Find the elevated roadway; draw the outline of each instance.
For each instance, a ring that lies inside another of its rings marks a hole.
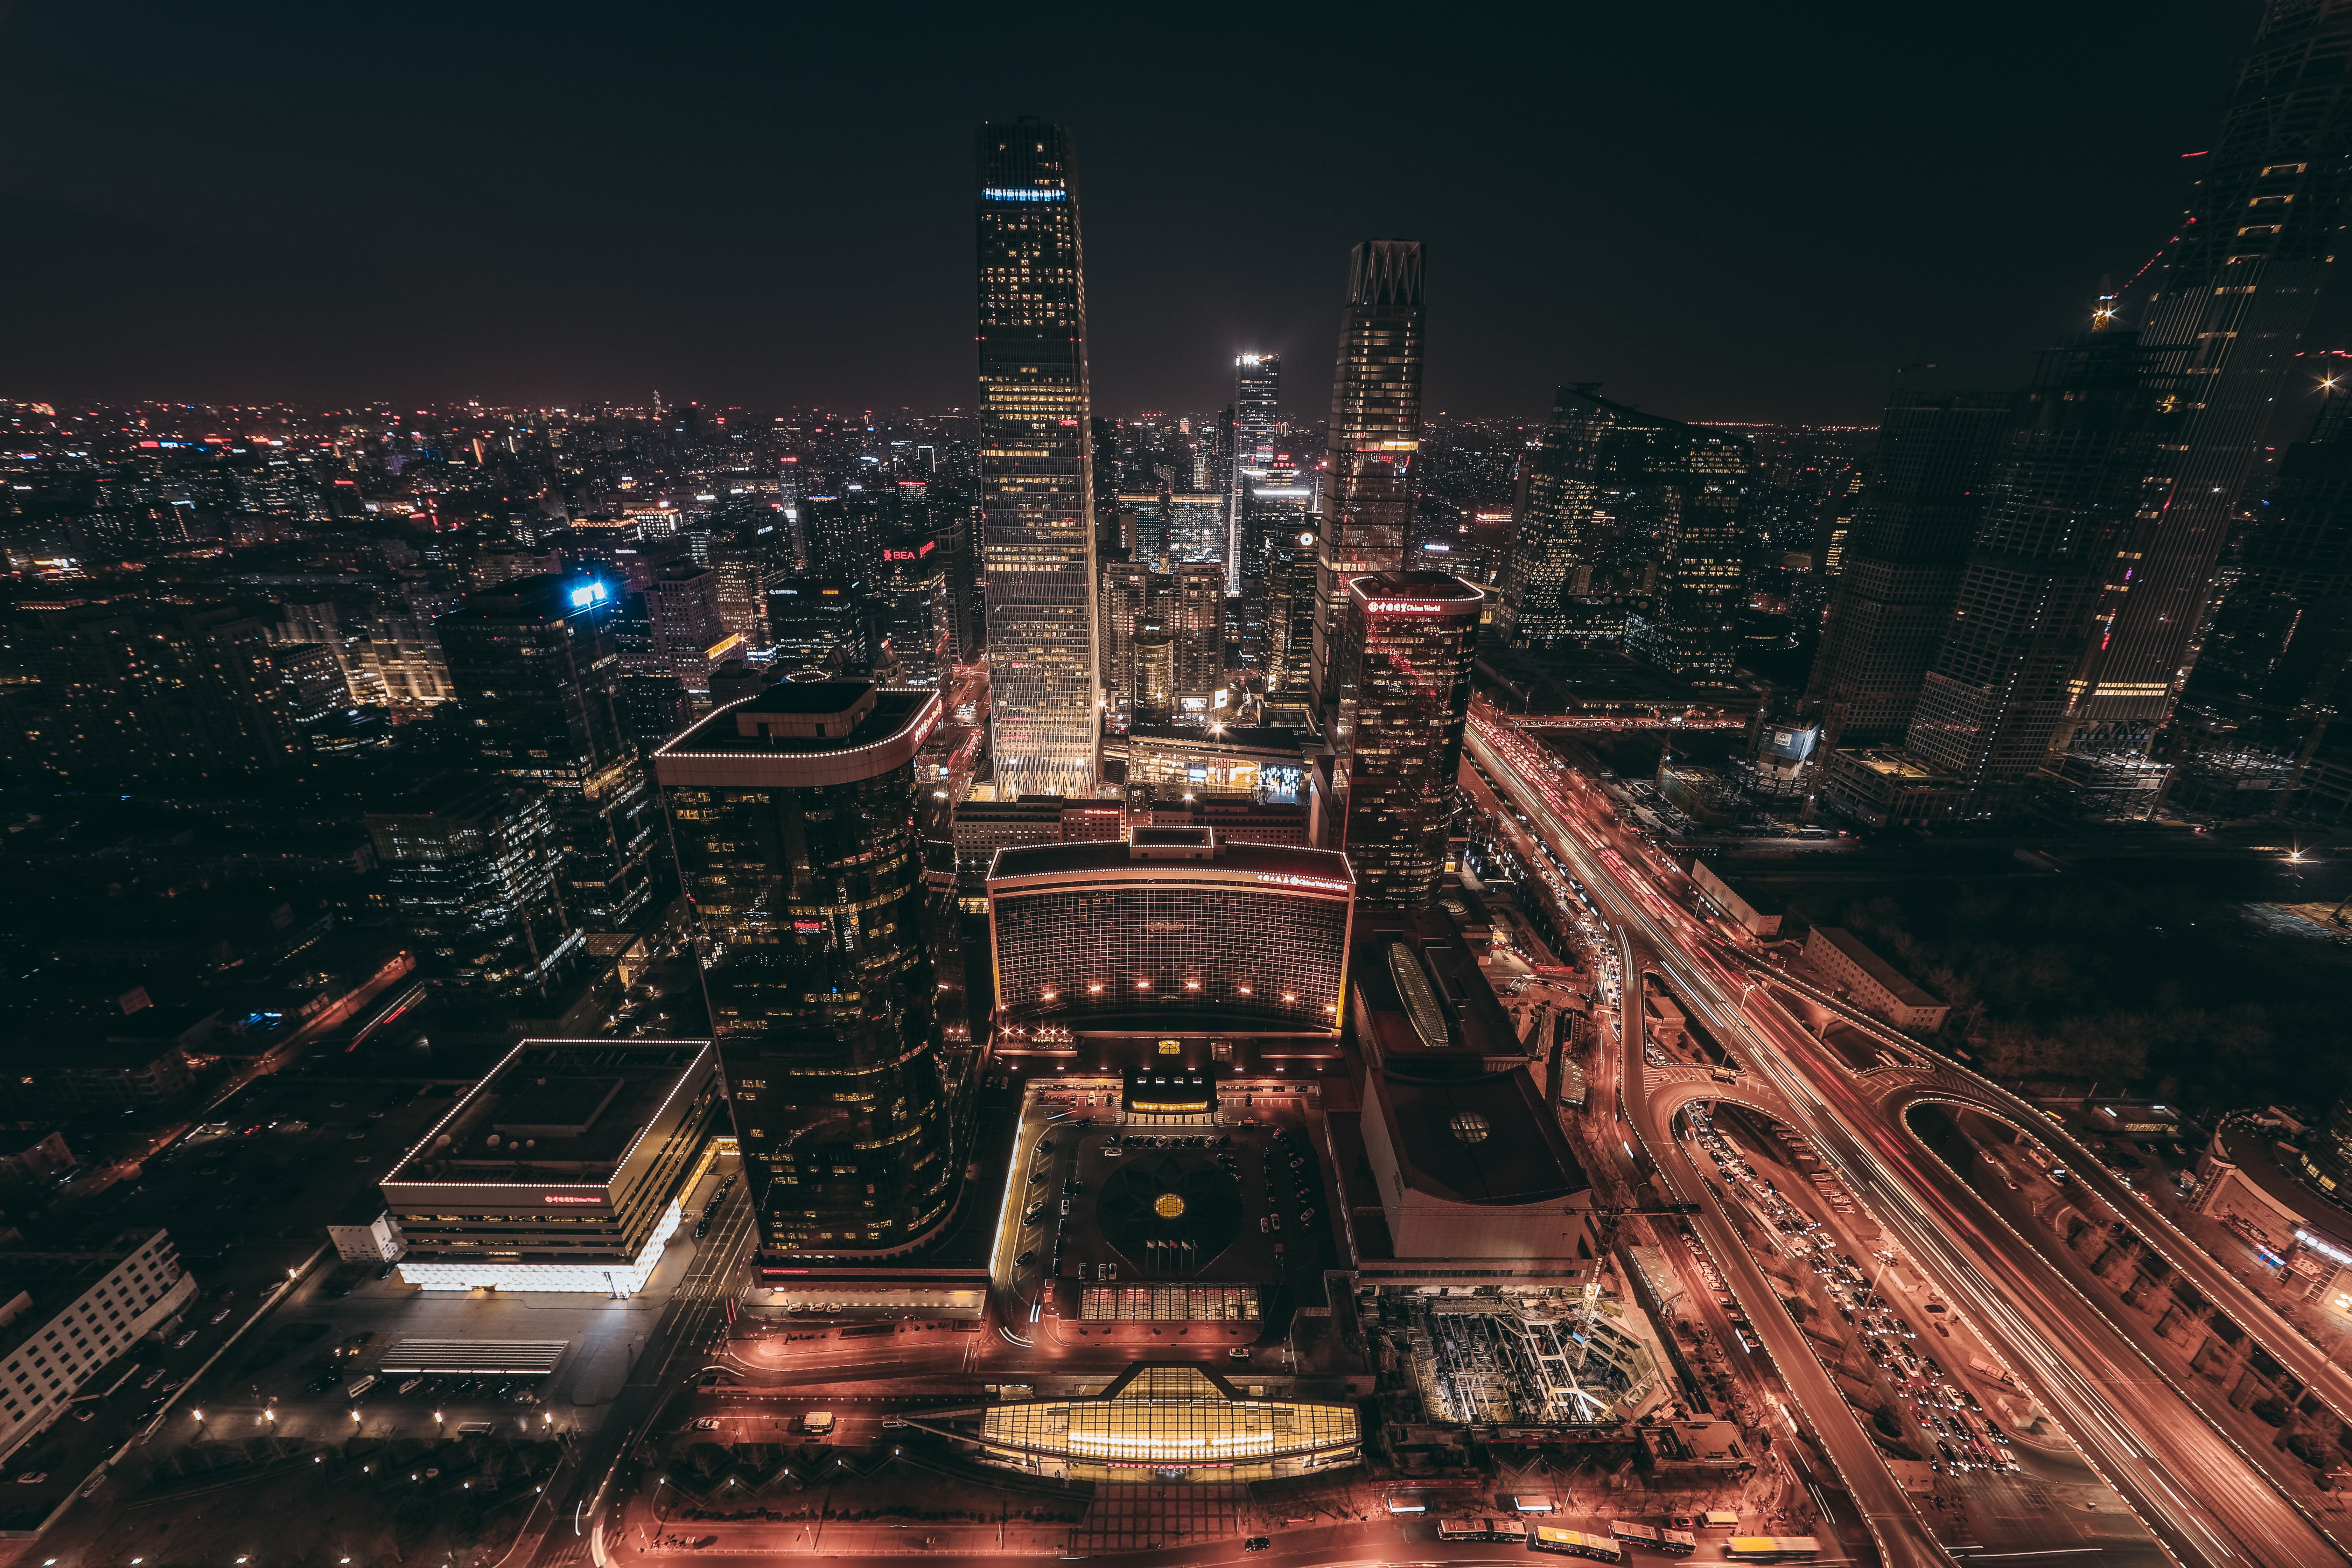
[[[1622,1050],[1623,1112],[1677,1199],[1700,1203],[1727,1277],[1758,1324],[1787,1328],[1774,1296],[1745,1257],[1706,1182],[1677,1150],[1675,1115],[1693,1100],[1724,1099],[1748,1104],[1810,1138],[1843,1182],[2018,1367],[2095,1467],[2179,1561],[2218,1567],[2251,1563],[2296,1568],[2344,1560],[2344,1553],[2111,1322],[2091,1310],[2036,1251],[1955,1184],[1884,1108],[1849,1091],[1855,1076],[1824,1062],[1822,1049],[1706,925],[1659,891],[1642,851],[1601,824],[1599,802],[1564,780],[1555,760],[1523,738],[1474,713],[1466,753],[1502,786],[1509,803],[1586,889],[1624,943],[1623,1018],[1639,1028],[1643,968],[1653,966],[1750,1071],[1738,1086],[1646,1068],[1634,1037]],[[1798,1381],[1819,1366],[1792,1329],[1790,1345],[1765,1339],[1889,1563],[1950,1560],[1912,1509],[1835,1388]]]

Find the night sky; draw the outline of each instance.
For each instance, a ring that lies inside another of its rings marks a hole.
[[[1601,379],[1612,395],[1686,418],[1872,422],[1895,364],[1929,360],[1966,384],[2015,385],[2037,345],[2082,323],[2102,272],[2122,281],[2163,245],[2183,204],[2182,153],[2201,149],[2260,7],[2247,0],[2135,5],[1350,6],[687,6],[25,5],[0,5],[1,395],[61,398],[534,403],[665,400],[942,409],[972,402],[972,131],[980,119],[1030,113],[1069,123],[1078,140],[1097,410],[1212,410],[1231,397],[1230,357],[1244,347],[1282,353],[1291,415],[1325,414],[1347,250],[1363,237],[1417,237],[1428,246],[1430,411],[1539,416],[1556,382]],[[1058,37],[992,35],[988,17],[1068,24]]]

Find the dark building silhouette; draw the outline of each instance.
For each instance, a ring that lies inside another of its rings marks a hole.
[[[1498,634],[1517,646],[1551,647],[1564,640],[1624,639],[1631,650],[1659,668],[1685,678],[1728,676],[1735,658],[1744,553],[1739,522],[1754,452],[1744,437],[1654,416],[1601,398],[1597,382],[1560,387],[1543,446],[1529,472],[1521,516],[1499,573]],[[1636,554],[1652,569],[1628,571]]]
[[[935,980],[925,932],[925,884],[915,795],[915,757],[940,718],[939,695],[841,680],[780,684],[708,717],[655,753],[682,879],[692,901],[703,979],[766,1255],[864,1258],[903,1252],[933,1234],[950,1214],[959,1175],[936,1055]]]
[[[2088,664],[2077,716],[2093,723],[2146,728],[2164,719],[2210,594],[2215,562],[2242,510],[2242,493],[2341,244],[2352,165],[2352,5],[2312,0],[2270,0],[2209,150],[2186,160],[2193,183],[2186,213],[2141,318],[2143,341],[2171,351],[2166,368],[2180,375],[2187,413],[2163,471],[2174,481],[2110,548],[2120,569],[2105,577],[2100,616],[2108,624]]]
[[[600,579],[541,574],[512,580],[472,595],[436,624],[455,688],[462,728],[485,767],[541,786],[561,856],[559,877],[569,917],[590,931],[610,932],[631,929],[648,911],[655,894],[658,822],[651,784],[621,687],[622,656],[614,636],[614,591]]]
[[[510,777],[451,775],[429,784],[407,799],[366,816],[395,926],[414,942],[420,974],[430,984],[486,1003],[553,997],[567,987],[585,956],[583,933],[566,912],[557,882],[562,855],[541,789]]]
[[[1888,403],[1843,559],[1805,697],[1819,711],[1822,745],[1900,745],[1907,732],[1916,700],[1947,626],[1984,505],[1986,473],[2010,435],[2013,398],[2006,393],[1895,393]]]

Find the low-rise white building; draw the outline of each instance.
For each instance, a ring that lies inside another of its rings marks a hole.
[[[197,1294],[197,1282],[183,1269],[167,1232],[159,1229],[142,1237],[132,1232],[106,1252],[0,1252],[0,1461],[37,1435],[68,1407],[80,1386],[145,1336],[178,1315]]]
[[[1851,932],[1840,928],[1815,926],[1809,931],[1803,953],[1804,961],[1819,972],[1849,988],[1859,1005],[1900,1027],[1924,1033],[1938,1031],[1950,1008],[1905,975]]]

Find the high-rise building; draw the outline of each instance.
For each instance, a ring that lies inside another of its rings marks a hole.
[[[697,707],[708,704],[709,671],[728,658],[739,656],[745,647],[741,635],[727,631],[722,616],[722,575],[717,570],[681,562],[657,570],[645,590],[656,652]]]
[[[1349,581],[1341,664],[1333,784],[1338,842],[1355,869],[1361,903],[1416,910],[1429,903],[1444,867],[1457,796],[1456,778],[1472,687],[1472,669],[1486,594],[1476,587],[1441,573],[1396,571],[1358,575]]]
[[[1343,700],[1341,626],[1348,609],[1349,581],[1360,574],[1401,568],[1415,500],[1424,340],[1422,246],[1415,240],[1368,240],[1352,252],[1334,383],[1318,553],[1311,690],[1314,703],[1324,708]]]
[[[926,890],[915,799],[915,758],[940,716],[940,696],[848,680],[782,683],[703,720],[655,753],[682,879],[693,904],[707,997],[757,1214],[761,1252],[775,1258],[867,1258],[904,1252],[935,1233],[950,1215],[961,1176],[936,1052],[935,982],[925,931]]]
[[[1261,667],[1268,693],[1307,693],[1311,684],[1317,581],[1317,533],[1303,528],[1293,535],[1274,535],[1269,542],[1261,637]]]
[[[289,768],[297,759],[298,732],[263,621],[235,605],[127,607],[69,602],[28,607],[15,647],[37,685],[28,704],[27,739],[41,765],[67,779],[179,783],[268,773]]]
[[[1025,793],[1086,794],[1095,786],[1098,752],[1094,529],[1083,264],[1073,141],[1064,128],[1026,119],[982,125],[978,137],[979,353],[982,405],[980,479],[993,763],[1001,786]]]
[[[1177,710],[1178,644],[1172,634],[1145,621],[1130,641],[1133,668],[1130,679],[1132,722],[1138,725],[1163,725],[1172,722]]]
[[[1497,633],[1517,646],[1549,647],[1562,640],[1624,637],[1633,651],[1667,671],[1687,678],[1728,676],[1732,666],[1744,550],[1738,521],[1753,451],[1744,437],[1655,416],[1600,397],[1598,382],[1560,387],[1544,443],[1528,476],[1519,527],[1507,548],[1500,574]],[[1627,567],[1628,531],[1644,531],[1648,571],[1637,579]],[[1610,567],[1615,592],[1599,592],[1596,575]],[[1624,608],[1639,583],[1638,611]]]
[[[2352,395],[2330,396],[2309,439],[2286,448],[2269,492],[2256,507],[2241,551],[2241,574],[2218,608],[2182,700],[2184,706],[2226,723],[2234,747],[2274,753],[2299,749],[2342,705],[2336,694],[2352,651]],[[2352,362],[2330,357],[2330,371]]]
[[[584,952],[583,932],[567,916],[557,885],[559,852],[545,801],[537,788],[509,777],[446,776],[390,808],[365,816],[397,928],[415,941],[421,976],[429,984],[487,1002],[552,997],[563,987]]]
[[[1908,733],[1907,753],[1969,794],[1969,815],[1991,815],[2003,807],[2003,795],[2041,768],[2056,742],[2087,643],[2098,631],[2091,613],[2116,552],[2141,511],[2160,505],[2169,482],[2163,459],[2187,413],[2181,384],[2132,331],[2095,331],[2044,353],[2019,406],[2016,428],[1990,474],[1985,512],[1975,534],[1948,626],[1919,696]]]
[[[1152,575],[1142,564],[1124,562],[1105,563],[1097,602],[1101,621],[1097,646],[1101,663],[1098,681],[1108,710],[1124,714],[1133,707],[1133,638],[1148,614]]]
[[[1176,638],[1176,683],[1181,707],[1191,700],[1202,700],[1204,714],[1213,704],[1213,695],[1226,686],[1224,574],[1222,567],[1211,562],[1179,566],[1158,609],[1160,624]]]
[[[2149,726],[2165,718],[2210,596],[2216,560],[2242,510],[2242,492],[2338,250],[2352,174],[2352,5],[2301,0],[2270,0],[2209,151],[2190,157],[2191,196],[2142,318],[2142,341],[2172,353],[2166,368],[2180,375],[2188,416],[2165,462],[2172,484],[2114,542],[2098,614],[2105,624],[2088,661],[2074,718],[2095,723]]]
[[[436,624],[460,704],[462,732],[471,737],[484,767],[538,783],[547,792],[549,815],[562,855],[559,874],[566,911],[590,931],[613,932],[631,928],[652,904],[656,874],[657,809],[629,713],[621,693],[622,655],[615,637],[613,591],[601,580],[541,575],[513,580],[473,595]]]
[[[1237,597],[1246,592],[1247,532],[1251,485],[1267,479],[1276,456],[1276,426],[1279,421],[1280,356],[1272,354],[1242,354],[1235,359],[1236,390],[1231,422],[1233,447],[1228,500],[1227,593]]]
[[[1805,695],[1819,707],[1822,745],[1899,745],[1907,732],[1916,700],[1945,630],[1985,501],[1986,475],[2010,434],[2013,399],[2004,393],[1922,394],[1898,391],[1889,400],[1862,490]]]

